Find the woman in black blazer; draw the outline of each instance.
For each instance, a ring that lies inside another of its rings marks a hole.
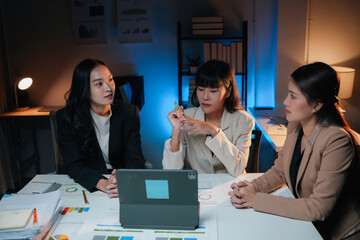
[[[123,102],[114,103],[115,89],[115,85],[112,74],[103,62],[93,59],[86,59],[78,64],[74,71],[71,88],[65,95],[66,102],[66,106],[57,112],[56,116],[57,120],[58,142],[59,146],[64,162],[64,170],[76,181],[89,191],[93,191],[97,189],[108,193],[112,197],[117,197],[117,192],[116,181],[113,169],[124,168],[144,168],[144,159],[141,148],[139,115],[137,107]],[[109,174],[112,169],[112,174],[109,179],[105,178],[102,174]]]

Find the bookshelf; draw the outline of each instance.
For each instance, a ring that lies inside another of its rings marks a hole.
[[[242,101],[242,105],[246,108],[247,104],[247,40],[248,26],[247,21],[243,21],[243,34],[237,36],[215,35],[182,35],[182,30],[180,21],[177,25],[177,43],[178,65],[178,93],[179,97],[178,102],[186,108],[191,104],[183,99],[183,88],[184,84],[189,84],[183,79],[187,78],[188,79],[192,77],[195,78],[196,73],[191,73],[186,66],[186,55],[184,52],[186,47],[186,43],[191,42],[196,46],[196,45],[200,48],[204,48],[204,44],[208,43],[210,44],[212,43],[223,44],[227,46],[234,42],[237,43],[242,43],[241,45],[241,56],[235,57],[240,60],[241,70],[237,71],[237,68],[235,68],[235,72],[236,78]],[[204,51],[200,51],[200,57],[202,62],[204,62]]]

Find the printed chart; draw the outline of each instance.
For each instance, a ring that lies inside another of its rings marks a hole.
[[[64,215],[72,213],[81,213],[85,212],[83,213],[89,212],[90,208],[88,207],[65,207],[61,214]]]
[[[230,191],[230,185],[231,183],[226,184],[222,184],[219,178],[205,174],[203,174],[201,179],[199,179],[198,186],[198,199],[201,207],[213,207],[222,204],[222,206],[230,206],[228,198],[228,191]]]
[[[157,230],[137,229],[139,230],[133,229],[123,229],[122,227],[102,226],[98,226],[98,228],[94,229],[94,235],[92,240],[205,240],[209,239],[209,237],[205,227],[200,227],[193,231],[166,230]]]

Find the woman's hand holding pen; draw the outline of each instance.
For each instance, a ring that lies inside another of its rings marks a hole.
[[[173,128],[172,131],[172,136],[170,142],[170,147],[172,152],[176,152],[179,151],[180,143],[181,127],[183,126],[183,122],[185,119],[184,110],[182,106],[177,105],[176,101],[175,104],[175,109],[168,114],[168,119]]]
[[[198,134],[210,135],[214,138],[217,134],[219,130],[215,125],[207,122],[202,121],[192,118],[188,116],[185,116],[185,120],[182,121],[183,125],[184,124],[181,128],[181,130],[189,130],[188,133],[189,135]]]
[[[118,197],[118,193],[116,179],[115,175],[116,169],[113,169],[113,170],[108,180],[108,184],[109,183],[107,187],[106,188],[107,191],[106,191],[111,198],[115,198]]]
[[[231,184],[231,188],[234,189],[227,194],[229,194],[231,203],[237,208],[252,208],[255,195],[258,192],[255,187],[251,182],[245,181],[239,181],[241,182]]]
[[[179,131],[181,131],[180,129],[184,123],[181,122],[185,120],[184,110],[182,106],[177,105],[176,101],[175,104],[175,109],[168,114],[168,119],[173,128]]]

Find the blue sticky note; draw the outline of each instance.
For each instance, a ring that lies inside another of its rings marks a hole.
[[[146,192],[148,200],[149,199],[169,199],[169,192],[168,181],[166,180],[145,180]]]

